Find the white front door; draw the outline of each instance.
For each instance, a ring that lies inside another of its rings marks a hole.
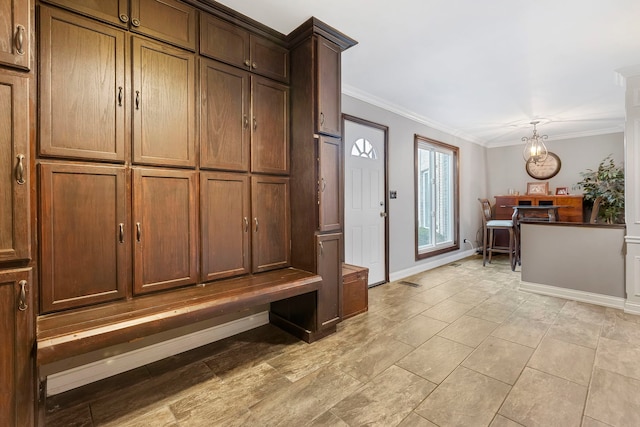
[[[369,268],[369,285],[385,282],[387,277],[386,264],[386,243],[385,234],[387,215],[385,191],[385,152],[386,128],[367,125],[364,121],[352,121],[346,118],[344,127],[345,169],[344,179],[345,183],[345,263]]]

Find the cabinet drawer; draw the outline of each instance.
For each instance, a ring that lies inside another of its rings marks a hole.
[[[289,83],[289,50],[270,40],[253,34],[222,19],[203,13],[200,20],[200,54],[282,82]]]
[[[251,34],[250,39],[251,63],[251,71],[258,74],[286,83],[289,83],[289,53],[287,49],[269,40]]]
[[[517,204],[515,197],[495,197],[495,212],[494,214],[496,219],[511,219],[513,214],[513,210],[512,206]]]
[[[76,0],[45,0],[45,1],[123,28],[129,28],[134,32],[142,34],[194,51],[196,46],[196,9],[186,4],[176,0],[102,0],[98,1]]]
[[[131,30],[190,50],[195,52],[196,42],[196,9],[181,2],[174,0],[131,0]]]
[[[0,39],[0,64],[21,69],[30,70],[30,33],[30,17],[31,0],[5,0],[0,2]]]

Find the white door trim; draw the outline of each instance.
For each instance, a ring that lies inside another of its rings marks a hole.
[[[388,163],[389,127],[384,125],[354,116],[342,113],[342,138],[344,146],[348,146],[345,137],[345,122],[348,121],[373,128],[382,131],[384,135],[384,164],[383,168],[384,174],[384,191],[385,209],[386,215],[384,223],[384,281],[375,283],[369,285],[373,286],[384,283],[389,281],[389,205],[388,174]],[[343,158],[342,160],[343,168],[345,168],[345,157],[346,147],[343,151]],[[344,208],[342,214],[342,223],[345,224],[344,219]],[[343,199],[342,207],[346,206]],[[346,171],[343,171],[343,176],[345,176]],[[344,260],[344,249],[343,251],[343,262]],[[344,198],[344,190],[343,195]]]

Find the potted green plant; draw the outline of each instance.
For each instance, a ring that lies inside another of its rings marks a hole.
[[[598,214],[598,217],[611,224],[625,222],[624,217],[624,170],[622,165],[616,165],[611,154],[602,160],[596,170],[588,169],[580,174],[582,180],[578,182],[578,186],[582,188],[584,193],[584,198],[586,206],[592,206],[595,199],[600,196],[602,200]]]

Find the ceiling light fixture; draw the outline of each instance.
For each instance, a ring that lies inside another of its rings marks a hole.
[[[523,151],[523,157],[527,162],[540,163],[544,162],[548,156],[548,151],[544,142],[548,137],[547,135],[540,135],[537,133],[536,126],[541,121],[533,121],[529,123],[533,125],[533,134],[530,138],[522,137],[522,141],[526,142]]]

